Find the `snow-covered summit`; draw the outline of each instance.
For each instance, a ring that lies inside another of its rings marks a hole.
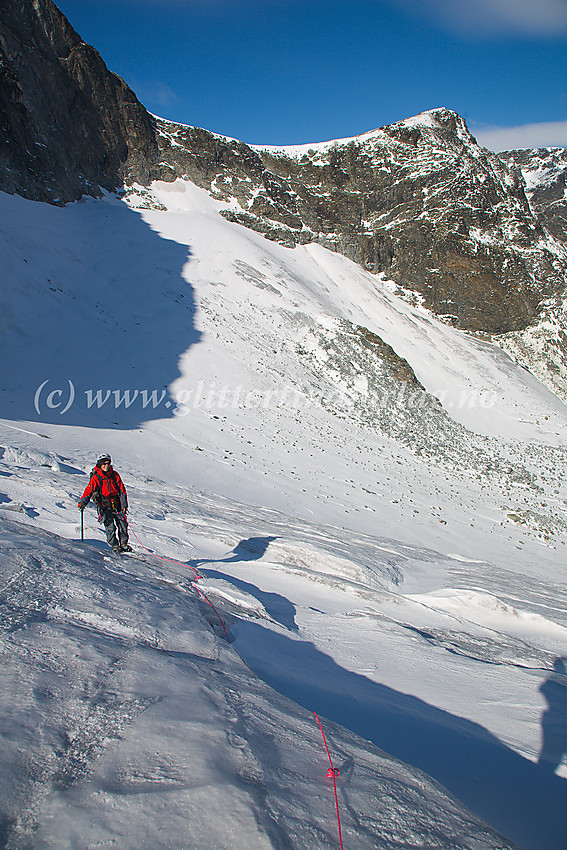
[[[350,137],[341,138],[327,141],[284,146],[255,144],[250,146],[253,150],[300,159],[307,154],[316,161],[316,155],[326,154],[332,149],[336,147],[353,144],[363,145],[368,142],[376,141],[387,145],[389,136],[385,131],[385,127],[381,127]],[[457,113],[444,107],[440,107],[425,111],[419,114],[389,125],[388,128],[399,130],[417,128],[424,128],[441,129],[448,126],[452,128],[458,126],[461,131],[467,132],[465,122]]]

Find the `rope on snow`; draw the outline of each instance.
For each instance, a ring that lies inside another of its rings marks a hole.
[[[338,800],[336,784],[336,779],[340,774],[340,770],[334,767],[321,722],[316,712],[313,713],[320,729],[330,765],[330,767],[327,771],[327,777],[332,778],[333,784],[336,811],[338,828],[339,842],[341,850],[344,850],[343,846],[341,829],[340,816]]]
[[[195,577],[190,583],[199,596],[203,598],[216,614],[222,626],[227,642],[231,643],[223,619],[215,607],[210,601],[203,591],[197,586],[196,582],[202,577],[193,566],[175,559],[159,555],[153,552],[142,544],[135,532],[128,521],[125,513],[122,514],[127,525],[128,529],[132,534],[142,549],[157,559],[176,564],[189,569],[193,570]]]

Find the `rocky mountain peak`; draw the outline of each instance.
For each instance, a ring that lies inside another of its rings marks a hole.
[[[445,131],[447,138],[454,137],[454,142],[460,138],[467,143],[474,141],[468,130],[465,120],[455,112],[445,107],[440,107],[423,112],[417,115],[393,124],[384,129],[393,133],[398,132],[402,136],[405,132],[409,133],[413,131],[413,138],[427,137],[427,130],[439,132]]]
[[[529,205],[521,175],[496,155],[479,146],[461,117],[447,109],[437,109],[350,139],[291,147],[250,147],[212,134],[162,121],[158,122],[160,161],[168,163],[163,178],[188,177],[224,203],[223,215],[289,246],[315,241],[348,256],[368,269],[394,279],[402,289],[414,291],[428,307],[463,328],[499,333],[522,329],[533,321],[543,300],[559,292],[564,285],[565,252],[544,228]]]

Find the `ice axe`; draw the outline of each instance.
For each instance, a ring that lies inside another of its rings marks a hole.
[[[80,508],[81,522],[81,541],[85,540],[84,539],[84,510]]]

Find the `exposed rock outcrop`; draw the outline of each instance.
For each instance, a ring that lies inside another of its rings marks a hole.
[[[296,148],[259,149],[192,128],[158,120],[160,160],[169,163],[172,176],[186,176],[226,203],[223,215],[288,246],[315,241],[345,255],[373,271],[384,273],[404,288],[418,292],[427,307],[463,328],[498,333],[521,329],[532,323],[543,300],[561,291],[565,284],[566,254],[534,214],[525,195],[524,183],[516,168],[509,169],[499,157],[480,147],[457,114],[443,108],[352,139]]]
[[[498,340],[499,344],[565,401],[567,401],[567,291],[564,285],[559,291],[542,301],[538,315],[534,322],[523,330],[502,335]],[[563,148],[546,148],[502,152],[498,154],[510,169],[514,169],[525,185],[525,191],[532,210],[539,223],[556,241],[567,249],[567,150]]]
[[[514,150],[499,153],[499,157],[510,167],[520,172],[525,183],[525,190],[533,211],[542,225],[559,241],[567,246],[567,150],[563,148],[544,148],[540,149]]]
[[[148,181],[149,169],[157,154],[153,119],[122,80],[108,70],[98,52],[83,41],[51,0],[0,0],[0,188],[32,199],[60,203],[79,198],[83,194],[99,195],[100,187],[113,190],[125,180]]]

